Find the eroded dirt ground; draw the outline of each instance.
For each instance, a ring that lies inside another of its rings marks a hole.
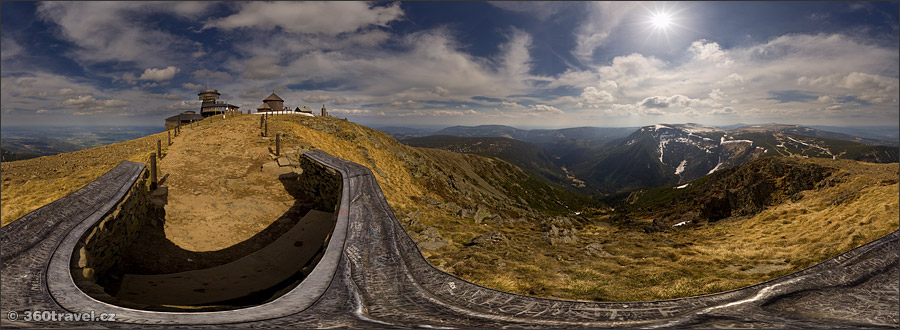
[[[155,221],[146,228],[144,238],[129,249],[128,262],[120,268],[124,273],[164,273],[205,268],[232,261],[261,248],[277,238],[295,224],[310,208],[301,192],[293,191],[285,177],[297,170],[290,166],[279,166],[270,150],[274,148],[274,132],[267,137],[260,136],[258,116],[245,115],[223,120],[219,116],[210,123],[209,117],[193,129],[184,126],[182,132],[164,152],[164,156],[159,162],[159,175],[161,186],[153,198],[164,204],[165,221]]]

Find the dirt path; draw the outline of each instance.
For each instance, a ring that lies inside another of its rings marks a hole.
[[[161,185],[168,188],[168,202],[165,207],[166,219],[164,227],[165,237],[181,249],[198,252],[222,250],[253,237],[271,225],[295,204],[293,197],[278,178],[280,174],[290,172],[290,167],[279,168],[270,154],[269,147],[274,145],[274,139],[259,136],[258,116],[245,115],[223,120],[218,116],[211,124],[208,119],[194,129],[184,128],[160,163],[160,177],[165,179]]]

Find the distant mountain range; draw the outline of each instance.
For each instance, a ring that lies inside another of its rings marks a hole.
[[[693,124],[661,124],[637,128],[613,128],[583,127],[549,130],[525,130],[502,125],[460,126],[449,127],[435,132],[433,136],[401,139],[405,143],[416,146],[487,155],[498,157],[551,181],[577,185],[583,181],[589,190],[605,193],[648,187],[655,187],[689,181],[723,169],[740,165],[759,158],[773,156],[795,157],[838,158],[880,163],[897,162],[900,157],[896,141],[862,137],[794,125],[769,124],[765,125],[738,125],[729,129]],[[531,143],[516,143],[507,139],[512,139]]]
[[[439,149],[462,153],[468,153],[501,158],[527,171],[538,175],[552,182],[567,183],[571,180],[566,178],[566,174],[541,147],[533,143],[505,137],[467,137],[443,135],[430,135],[432,136],[404,138],[398,141],[404,144],[415,147],[421,147]]]

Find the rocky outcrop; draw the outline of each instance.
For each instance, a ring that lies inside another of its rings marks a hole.
[[[756,214],[768,206],[776,204],[793,197],[801,191],[812,189],[836,171],[835,169],[813,164],[802,164],[790,159],[780,158],[768,158],[752,162],[738,168],[734,168],[714,173],[699,191],[701,196],[689,196],[693,200],[698,201],[700,215],[710,221],[714,221],[733,216],[740,216]]]
[[[578,242],[577,235],[577,231],[573,226],[571,219],[564,217],[555,217],[547,221],[543,224],[544,230],[541,237],[545,239],[550,245],[554,246],[562,244],[573,244]]]

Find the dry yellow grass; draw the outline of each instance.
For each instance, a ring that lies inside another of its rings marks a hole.
[[[3,162],[0,171],[0,181],[2,181],[2,226],[40,207],[74,192],[111,169],[124,160],[149,163],[149,154],[156,151],[156,140],[162,138],[163,150],[166,148],[166,133],[163,132],[138,139],[74,152],[11,162]]]
[[[776,205],[750,218],[725,220],[718,223],[662,233],[650,233],[607,225],[602,217],[593,219],[594,223],[583,227],[579,233],[577,244],[552,246],[536,237],[534,226],[498,228],[510,238],[509,242],[488,247],[460,247],[431,254],[429,260],[469,280],[482,285],[503,288],[515,293],[582,300],[627,301],[665,299],[720,292],[758,283],[808,267],[868,242],[898,229],[898,164],[874,164],[843,160],[836,161],[812,159],[807,161],[837,167],[850,173],[849,180],[821,191],[805,191],[803,200]],[[590,243],[600,243],[611,256],[588,256],[580,249]],[[851,192],[857,192],[857,196],[837,205],[832,202]],[[500,265],[482,260],[504,260]],[[528,283],[524,285],[512,285],[508,283]]]
[[[484,286],[521,294],[582,300],[627,301],[673,298],[719,292],[757,283],[804,268],[875,239],[898,228],[898,164],[873,164],[844,160],[810,159],[805,161],[838,168],[851,174],[845,182],[819,191],[806,191],[802,200],[780,204],[748,218],[724,220],[714,224],[695,226],[668,232],[650,233],[609,224],[603,216],[590,218],[578,227],[577,242],[552,246],[544,239],[538,219],[506,224],[486,223],[476,224],[472,218],[460,218],[446,210],[416,201],[423,195],[468,206],[489,201],[494,204],[517,204],[517,197],[493,185],[501,176],[489,170],[502,164],[498,161],[478,156],[406,147],[381,132],[335,118],[280,116],[270,122],[269,133],[284,132],[286,148],[315,148],[371,168],[392,209],[399,214],[415,214],[418,221],[437,230],[451,245],[422,254],[439,268]],[[154,149],[156,137],[147,138],[73,153],[3,164],[3,224],[75,190],[124,160],[145,161],[146,155]],[[473,238],[492,230],[502,232],[509,240],[489,245],[468,244]],[[432,177],[451,173],[453,182],[467,185],[466,193],[457,193],[450,184]],[[600,243],[609,256],[587,255],[582,250],[589,243]],[[258,125],[258,116],[242,116],[230,120],[239,125]],[[856,196],[836,205],[832,202],[851,192]],[[39,175],[64,166],[71,166],[50,175]]]

